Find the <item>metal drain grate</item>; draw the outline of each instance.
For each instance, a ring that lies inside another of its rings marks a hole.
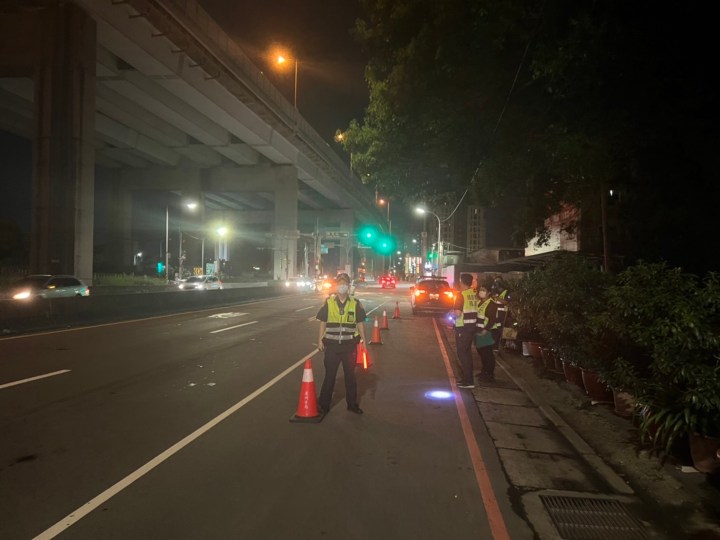
[[[647,530],[640,521],[630,514],[625,504],[613,499],[601,498],[556,496],[540,495],[541,500],[562,538],[568,540],[604,540],[610,538],[614,540],[625,540],[648,539],[649,535]]]

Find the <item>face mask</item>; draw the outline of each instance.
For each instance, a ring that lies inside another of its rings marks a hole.
[[[478,292],[478,296],[480,299],[484,299],[487,298],[487,291],[480,291]]]
[[[347,294],[349,290],[349,287],[350,286],[342,284],[344,285],[338,285],[337,288],[337,292],[340,294]]]

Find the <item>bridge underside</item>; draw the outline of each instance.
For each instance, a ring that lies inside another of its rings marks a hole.
[[[266,98],[231,85],[229,74],[209,74],[221,54],[198,57],[196,36],[183,35],[180,25],[153,26],[149,12],[141,12],[130,4],[145,4],[142,0],[125,3],[78,0],[76,4],[39,0],[34,7],[23,1],[0,14],[0,128],[33,140],[31,272],[70,273],[92,282],[95,190],[96,175],[110,182],[109,201],[98,201],[107,212],[117,268],[127,267],[133,256],[131,194],[146,191],[163,191],[201,202],[201,224],[218,219],[265,228],[273,258],[273,276],[293,275],[297,268],[298,239],[317,230],[329,212],[335,212],[332,222],[349,232],[359,211],[368,215],[368,196],[345,178],[332,177],[337,171],[311,149],[320,145],[298,129],[299,118],[283,118],[283,109],[268,105],[277,95]],[[349,243],[341,264],[351,264]]]

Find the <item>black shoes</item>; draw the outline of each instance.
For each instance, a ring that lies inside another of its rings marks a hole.
[[[349,411],[359,415],[363,414],[363,412],[361,408],[357,405],[352,405],[354,406],[348,406],[347,409]]]
[[[327,414],[329,411],[329,409],[330,408],[319,405],[318,408],[319,412],[323,414]]]

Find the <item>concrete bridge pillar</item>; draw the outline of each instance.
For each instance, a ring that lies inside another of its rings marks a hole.
[[[94,146],[96,25],[90,17],[73,3],[63,2],[36,10],[0,14],[0,75],[33,77],[34,85],[33,184],[30,272],[74,274],[91,284],[93,274]]]
[[[275,175],[274,188],[275,204],[272,233],[273,237],[273,277],[277,279],[285,279],[296,275],[297,261],[297,242],[299,237],[298,226],[298,185],[296,169],[292,166],[281,166],[272,168]]]

